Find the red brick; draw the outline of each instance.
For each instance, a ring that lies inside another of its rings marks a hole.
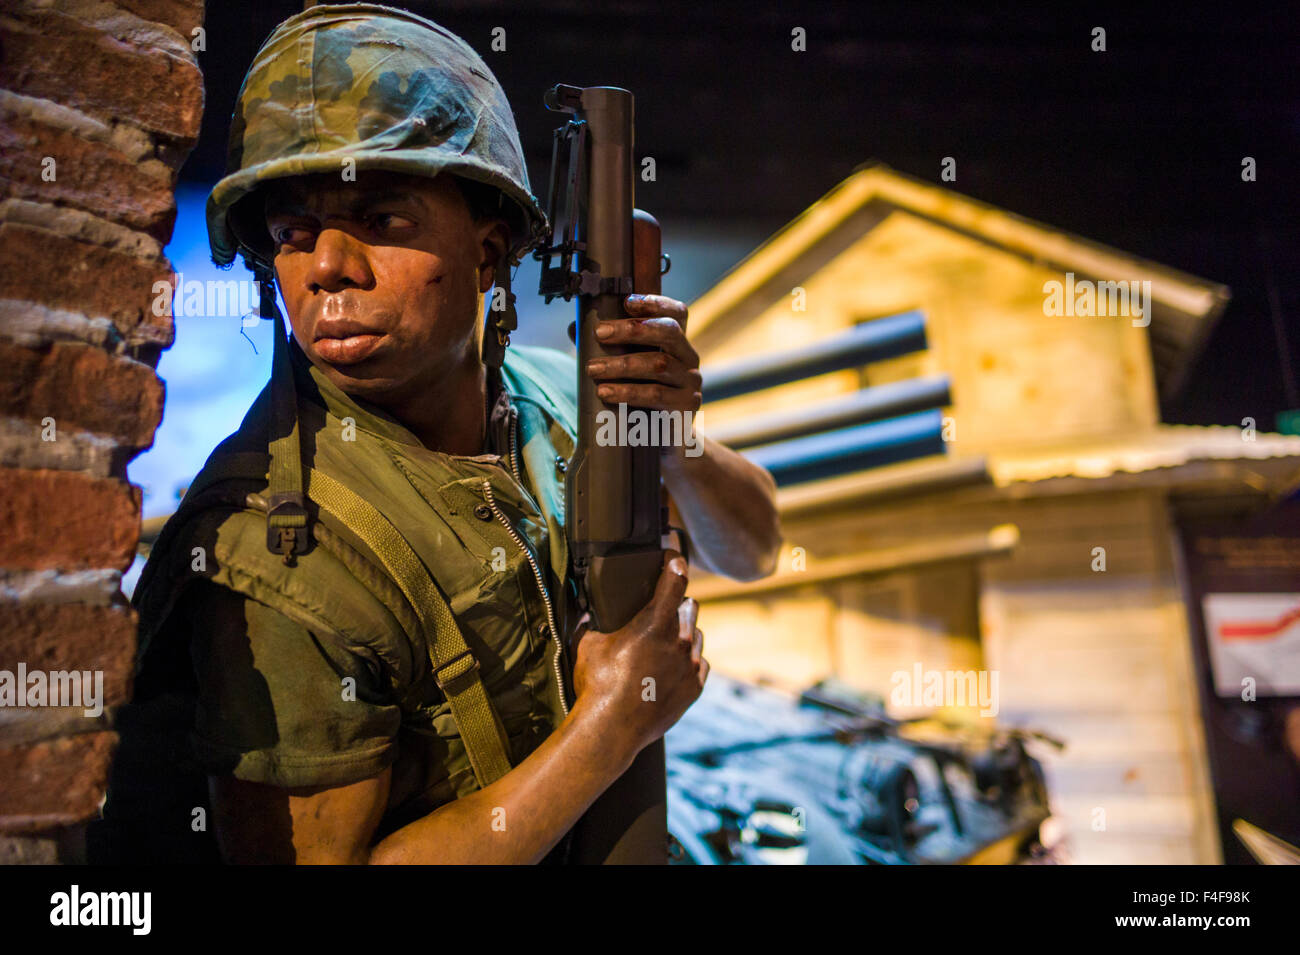
[[[99,804],[106,790],[111,760],[117,745],[117,733],[96,732],[22,746],[0,749],[0,806],[0,833],[34,833],[87,821],[97,816]]]
[[[103,671],[104,707],[129,700],[136,644],[136,615],[126,607],[96,606],[75,603],[51,605],[35,603],[2,602],[0,606],[0,669],[15,672],[19,662],[25,663],[27,671]]]
[[[55,11],[29,11],[19,19],[0,17],[6,37],[0,48],[0,87],[81,110],[107,121],[123,121],[192,146],[197,139],[203,106],[202,76],[191,53],[184,58],[168,50],[123,40]]]
[[[141,363],[111,355],[94,346],[61,342],[36,350],[0,340],[0,366],[6,369],[6,377],[0,380],[0,412],[33,422],[33,440],[39,439],[36,426],[47,416],[55,418],[56,428],[84,430],[113,437],[130,449],[148,448],[163,414],[164,386],[153,370]]]
[[[144,19],[163,23],[174,28],[186,38],[190,39],[194,28],[202,24],[204,12],[204,0],[114,0],[115,5]]]
[[[131,564],[139,538],[141,490],[121,480],[92,478],[73,472],[2,468],[0,472],[0,525],[5,531],[0,537],[0,567],[15,570],[37,570],[52,569],[66,571],[96,568],[111,568],[125,571]]]
[[[59,865],[59,847],[58,838],[48,836],[22,836],[0,837],[0,865]]]
[[[175,218],[175,203],[171,190],[175,177],[143,173],[141,164],[105,144],[88,141],[71,133],[20,115],[0,116],[0,179],[7,180],[9,195],[34,201],[63,203],[145,232],[164,243],[169,240]],[[54,179],[50,182],[43,178],[46,156],[54,160]],[[155,163],[153,168],[166,169]]]
[[[170,314],[154,315],[154,283],[174,280],[170,264],[163,258],[146,259],[22,224],[9,222],[0,224],[0,295],[9,299],[24,300],[110,319],[129,344],[147,343],[170,346],[175,336]]]

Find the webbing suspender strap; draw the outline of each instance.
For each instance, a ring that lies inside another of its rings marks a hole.
[[[404,594],[418,616],[425,632],[437,684],[446,696],[480,787],[485,787],[510,771],[505,730],[482,684],[478,664],[464,638],[445,598],[407,541],[383,515],[360,496],[327,475],[313,469],[308,473],[312,497],[320,506],[337,517],[365,543]]]
[[[483,686],[477,661],[467,644],[445,596],[408,542],[386,517],[354,491],[317,469],[307,469],[310,498],[364,542],[406,598],[422,625],[437,686],[444,692],[480,788],[486,787],[511,769],[506,732]],[[266,475],[266,455],[246,452],[219,456],[209,467],[205,486],[233,477],[264,479]]]
[[[260,296],[259,309],[263,318],[273,318],[273,345],[271,387],[271,428],[267,529],[267,548],[282,555],[285,564],[292,564],[293,555],[305,552],[308,542],[308,523],[304,497],[296,391],[284,320],[275,300],[273,273],[262,265],[258,270]]]

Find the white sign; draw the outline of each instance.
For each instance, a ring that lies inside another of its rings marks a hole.
[[[1245,679],[1251,678],[1259,696],[1279,696],[1300,695],[1300,593],[1219,593],[1206,595],[1203,600],[1203,611],[1216,694],[1225,697],[1241,697]]]

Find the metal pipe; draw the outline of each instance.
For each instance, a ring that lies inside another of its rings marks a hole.
[[[937,409],[760,446],[745,451],[745,456],[766,468],[779,485],[792,484],[945,452],[945,443],[942,439],[942,413]]]
[[[890,383],[865,389],[819,404],[727,423],[707,429],[711,438],[733,448],[745,448],[862,423],[881,420],[923,410],[946,407],[951,404],[950,381],[946,375]]]
[[[841,334],[781,355],[768,354],[746,358],[719,367],[702,370],[704,400],[719,400],[822,374],[854,367],[922,350],[927,347],[924,316],[919,310],[864,322]]]

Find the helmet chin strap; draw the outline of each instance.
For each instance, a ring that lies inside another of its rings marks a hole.
[[[495,269],[494,287],[486,311],[482,358],[486,366],[499,369],[503,363],[511,332],[517,328],[517,315],[515,307],[515,296],[511,289],[511,267],[519,261],[511,255],[503,255]],[[499,300],[502,307],[497,307]]]
[[[267,549],[282,556],[285,564],[292,564],[294,555],[305,551],[308,541],[308,518],[303,490],[301,447],[294,378],[284,318],[276,302],[273,270],[264,262],[254,257],[251,266],[259,286],[259,315],[274,322],[271,385],[271,432],[269,446]]]

